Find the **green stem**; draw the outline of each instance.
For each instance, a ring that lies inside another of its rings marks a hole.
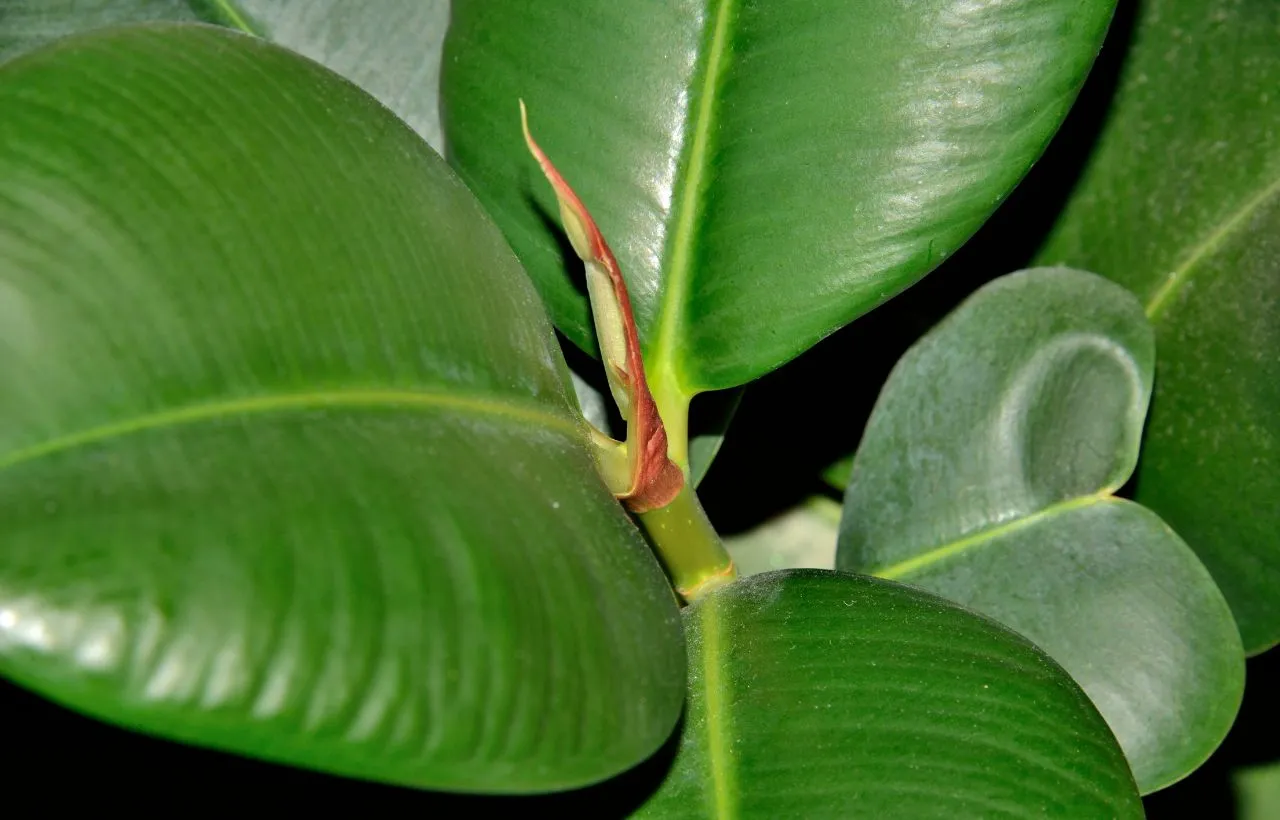
[[[705,593],[734,579],[737,574],[733,562],[702,508],[692,487],[687,482],[676,498],[667,506],[642,513],[638,516],[667,571],[677,592],[689,603]]]
[[[685,394],[673,377],[667,376],[655,380],[651,379],[651,388],[668,440],[668,457],[677,464],[688,478],[689,474],[688,441],[688,421],[691,396]]]
[[[656,377],[650,373],[651,389],[668,438],[668,456],[683,472],[686,481],[676,498],[666,506],[637,515],[679,595],[687,602],[692,602],[705,593],[734,579],[737,573],[733,562],[699,502],[691,482],[688,455],[688,413],[691,396],[684,391],[670,369],[661,369]]]

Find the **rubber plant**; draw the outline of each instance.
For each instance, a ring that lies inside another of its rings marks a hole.
[[[928,275],[978,231],[1046,149],[1085,80],[1116,9],[1113,0],[921,0],[917,4],[652,0],[352,4],[295,0],[0,2],[0,208],[0,494],[9,513],[0,532],[0,674],[84,715],[159,737],[324,773],[422,789],[424,805],[446,793],[510,795],[625,793],[625,813],[643,817],[1141,817],[1141,797],[1194,771],[1231,727],[1243,688],[1244,651],[1233,606],[1252,650],[1268,642],[1265,600],[1221,574],[1273,547],[1248,507],[1182,506],[1200,468],[1176,422],[1208,377],[1226,378],[1179,341],[1194,331],[1234,346],[1225,324],[1186,307],[1193,270],[1271,214],[1274,189],[1205,185],[1196,214],[1228,220],[1209,232],[1167,227],[1191,249],[1166,282],[1158,256],[1124,245],[1127,227],[1098,213],[1121,196],[1134,220],[1162,224],[1133,192],[1161,174],[1143,125],[1182,82],[1126,78],[1117,116],[1040,263],[981,287],[905,353],[885,385],[850,468],[839,542],[818,567],[742,573],[696,495],[743,388]],[[1150,0],[1133,43],[1135,71],[1150,77],[1167,26],[1223,77],[1215,35],[1277,22],[1262,0],[1236,3],[1200,37],[1201,3]],[[1271,371],[1275,255],[1256,249],[1231,294]],[[1139,462],[1152,387],[1173,431],[1153,437],[1153,496],[1117,497]],[[1195,157],[1239,106],[1215,100],[1182,150]],[[1239,414],[1275,407],[1265,384],[1214,410],[1225,425]],[[1239,179],[1271,174],[1276,156],[1266,141]],[[1270,135],[1276,109],[1264,98],[1248,128]],[[696,417],[704,393],[722,397],[703,436]]]

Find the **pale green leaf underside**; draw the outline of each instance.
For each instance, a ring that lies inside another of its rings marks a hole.
[[[378,0],[374,2],[352,2],[348,0],[191,0],[192,6],[209,19],[265,38],[317,61],[355,83],[396,113],[434,148],[441,152],[443,145],[438,106],[441,53],[449,16],[449,0]]]
[[[198,19],[186,0],[0,0],[0,60],[6,59],[63,36],[113,25],[155,21],[193,22]]]
[[[207,26],[155,25],[76,37],[13,59],[0,69],[0,316],[0,494],[8,519],[0,540],[0,673],[76,710],[145,732],[328,772],[432,788],[516,792],[566,788],[607,777],[639,762],[667,738],[682,706],[684,662],[674,595],[638,532],[597,478],[554,336],[535,293],[493,224],[434,152],[369,96],[314,63],[250,37]]]
[[[920,591],[872,579],[810,569],[753,576],[723,588],[684,611],[690,664],[690,690],[680,749],[662,787],[637,816],[644,818],[893,818],[1142,817],[1141,805],[1123,757],[1105,723],[1067,675],[1030,643],[988,620]]]
[[[1009,275],[980,290],[908,352],[892,371],[852,464],[836,562],[840,568],[910,582],[998,619],[1035,641],[1077,679],[1116,732],[1144,792],[1161,788],[1195,769],[1221,741],[1235,717],[1243,687],[1243,653],[1222,593],[1188,547],[1153,512],[1110,495],[1127,480],[1136,461],[1154,362],[1153,336],[1138,302],[1121,288],[1093,275],[1065,269],[1039,269]]]
[[[0,0],[0,61],[59,37],[114,25],[155,21],[194,22],[202,20],[259,36],[314,59],[356,83],[401,117],[437,151],[444,150],[438,106],[441,52],[449,14],[449,0],[379,0],[375,3],[343,0]]]
[[[802,568],[833,569],[841,508],[838,502],[822,496],[815,496],[766,520],[750,530],[726,537],[725,543],[741,576],[748,576],[776,570]]]

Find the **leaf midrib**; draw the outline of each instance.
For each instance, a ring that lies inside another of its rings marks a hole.
[[[1178,265],[1151,297],[1145,307],[1146,316],[1154,323],[1158,321],[1173,298],[1186,286],[1200,262],[1217,249],[1245,224],[1252,215],[1271,199],[1280,196],[1280,174],[1228,217],[1188,252],[1182,263]]]
[[[899,580],[943,560],[961,554],[992,540],[1021,530],[1071,511],[1111,502],[1116,500],[1109,489],[1098,493],[1073,498],[1051,504],[1037,511],[1000,524],[982,529],[913,557],[884,567],[868,570],[867,574],[890,580]]]
[[[733,0],[718,0],[715,8],[708,56],[701,79],[700,97],[690,139],[686,141],[688,158],[684,165],[685,171],[678,180],[681,190],[677,208],[677,217],[670,247],[670,262],[657,313],[657,325],[649,364],[654,372],[669,374],[682,391],[686,389],[676,368],[676,353],[681,347],[679,337],[683,329],[684,311],[690,287],[693,251],[697,226],[701,213],[701,192],[710,166],[709,146],[715,120],[716,91],[724,68]]]
[[[411,407],[418,409],[451,410],[504,418],[576,436],[582,432],[571,417],[558,417],[531,404],[479,395],[430,390],[354,390],[343,390],[264,394],[191,404],[87,428],[53,438],[0,456],[0,470],[6,470],[27,462],[130,435],[217,419],[284,411],[341,407],[374,409]]]
[[[724,676],[718,607],[718,601],[708,601],[701,613],[701,657],[705,700],[708,759],[711,781],[711,816],[717,820],[733,820],[737,815],[734,798],[736,789],[729,724],[727,683]]]

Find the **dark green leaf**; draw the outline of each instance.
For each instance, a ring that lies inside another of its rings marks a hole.
[[[588,0],[514,4],[456,0],[447,42],[441,94],[451,159],[503,229],[541,292],[557,325],[579,346],[594,348],[587,298],[568,266],[553,199],[521,143],[516,100],[524,97],[540,142],[591,209],[628,278],[656,396],[685,395],[743,384],[781,364],[925,274],[966,241],[1037,158],[1071,103],[1102,41],[1115,0],[923,0],[909,4],[810,0],[787,2]]]
[[[1086,173],[1040,258],[1096,270],[1138,294],[1157,332],[1160,364],[1135,497],[1164,517],[1199,554],[1230,602],[1248,650],[1254,653],[1280,641],[1280,4],[1272,0],[1147,0],[1142,3],[1114,105]]]
[[[8,62],[0,71],[0,434],[0,672],[72,708],[146,732],[347,775],[439,788],[516,792],[573,786],[617,773],[647,755],[669,736],[684,694],[684,657],[674,595],[636,530],[597,478],[551,327],[500,233],[435,153],[370,97],[314,63],[254,39],[212,27],[152,26],[67,39]]]
[[[992,616],[1030,638],[1057,660],[1088,692],[1121,741],[1143,791],[1152,791],[1179,779],[1203,762],[1226,734],[1240,705],[1245,660],[1231,613],[1207,571],[1177,535],[1149,510],[1110,495],[1128,480],[1136,460],[1155,362],[1152,332],[1137,301],[1122,288],[1094,275],[1065,269],[1039,269],[1006,276],[980,290],[903,356],[881,393],[854,461],[842,519],[837,567],[910,582]]]
[[[684,611],[691,677],[682,744],[665,784],[638,815],[645,818],[969,818],[1022,817],[1141,818],[1141,804],[1119,747],[1088,699],[1058,666],[1021,638],[994,623],[927,594],[895,584],[829,572],[800,570],[755,576],[724,587]]]

